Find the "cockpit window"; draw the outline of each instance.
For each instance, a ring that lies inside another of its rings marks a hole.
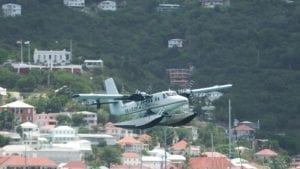
[[[174,91],[170,91],[165,94],[168,96],[174,96],[178,94]]]

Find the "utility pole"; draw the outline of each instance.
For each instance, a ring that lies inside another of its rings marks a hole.
[[[229,141],[229,151],[228,158],[231,159],[231,153],[232,155],[231,150],[231,137],[232,139],[231,135],[232,137],[231,126],[231,101],[230,98],[228,102],[229,106],[228,111],[229,115],[228,128],[229,139],[228,137]],[[229,165],[229,168],[231,169],[231,165]]]

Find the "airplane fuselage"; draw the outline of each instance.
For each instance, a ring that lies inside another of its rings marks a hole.
[[[169,114],[174,110],[185,105],[188,105],[188,99],[185,97],[179,95],[174,91],[169,90],[171,91],[165,91],[152,94],[152,97],[141,101],[132,101],[124,104],[122,108],[125,114],[132,114],[137,117],[143,117],[152,113],[153,114]]]

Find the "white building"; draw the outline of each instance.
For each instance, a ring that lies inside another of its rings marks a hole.
[[[105,145],[115,145],[117,141],[116,140],[113,136],[106,134],[77,134],[78,138],[82,140],[82,139],[90,141],[92,145],[98,145],[99,143],[99,142],[103,141],[107,144]]]
[[[179,48],[183,47],[183,40],[181,39],[171,39],[169,40],[168,41],[168,48],[172,48],[176,47]]]
[[[83,117],[83,119],[89,127],[97,125],[97,114],[92,112],[84,111],[80,111],[82,112],[76,112],[76,114],[81,114]]]
[[[100,58],[99,60],[84,60],[84,66],[89,69],[98,68],[103,68],[103,62]]]
[[[64,0],[63,2],[65,3],[63,4],[69,7],[84,7],[85,5],[85,0]]]
[[[98,4],[98,8],[102,9],[100,10],[109,11],[116,11],[117,7],[116,6],[116,2],[115,1],[111,1],[107,0],[108,1],[103,1]]]
[[[180,6],[179,4],[159,4],[157,8],[158,13],[159,12],[163,12],[168,11],[166,12],[178,9]]]
[[[5,88],[0,87],[0,95],[6,96],[7,94],[7,89]]]
[[[59,126],[51,130],[51,132],[50,139],[52,143],[66,143],[72,141],[74,141],[76,137],[76,134],[75,129],[72,128],[68,126]]]
[[[43,65],[48,65],[46,66],[51,67],[54,65],[65,65],[70,64],[72,59],[71,52],[65,50],[65,49],[61,51],[55,51],[51,50],[49,51],[43,50],[39,50],[35,49],[33,58],[34,60],[34,64]]]
[[[38,139],[40,135],[39,128],[34,124],[30,122],[26,122],[24,123],[20,124],[22,132],[23,144],[33,145],[37,145],[38,143]]]
[[[3,15],[6,17],[14,17],[20,15],[21,15],[21,5],[10,3],[6,3],[8,4],[3,4],[2,7]]]
[[[206,8],[215,8],[217,6],[226,6],[230,5],[230,0],[202,0],[202,6]]]

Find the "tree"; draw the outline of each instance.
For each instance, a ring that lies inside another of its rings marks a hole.
[[[1,134],[0,137],[0,147],[2,147],[9,144],[10,138],[2,136]]]
[[[85,126],[86,125],[86,121],[84,121],[84,116],[85,115],[81,114],[77,113],[79,114],[72,114],[72,126]]]
[[[72,121],[70,117],[66,115],[59,115],[56,117],[57,123],[57,125],[70,125]]]
[[[13,125],[14,117],[14,113],[9,112],[7,111],[3,111],[1,112],[0,113],[0,130],[10,130],[14,128],[14,123]]]

